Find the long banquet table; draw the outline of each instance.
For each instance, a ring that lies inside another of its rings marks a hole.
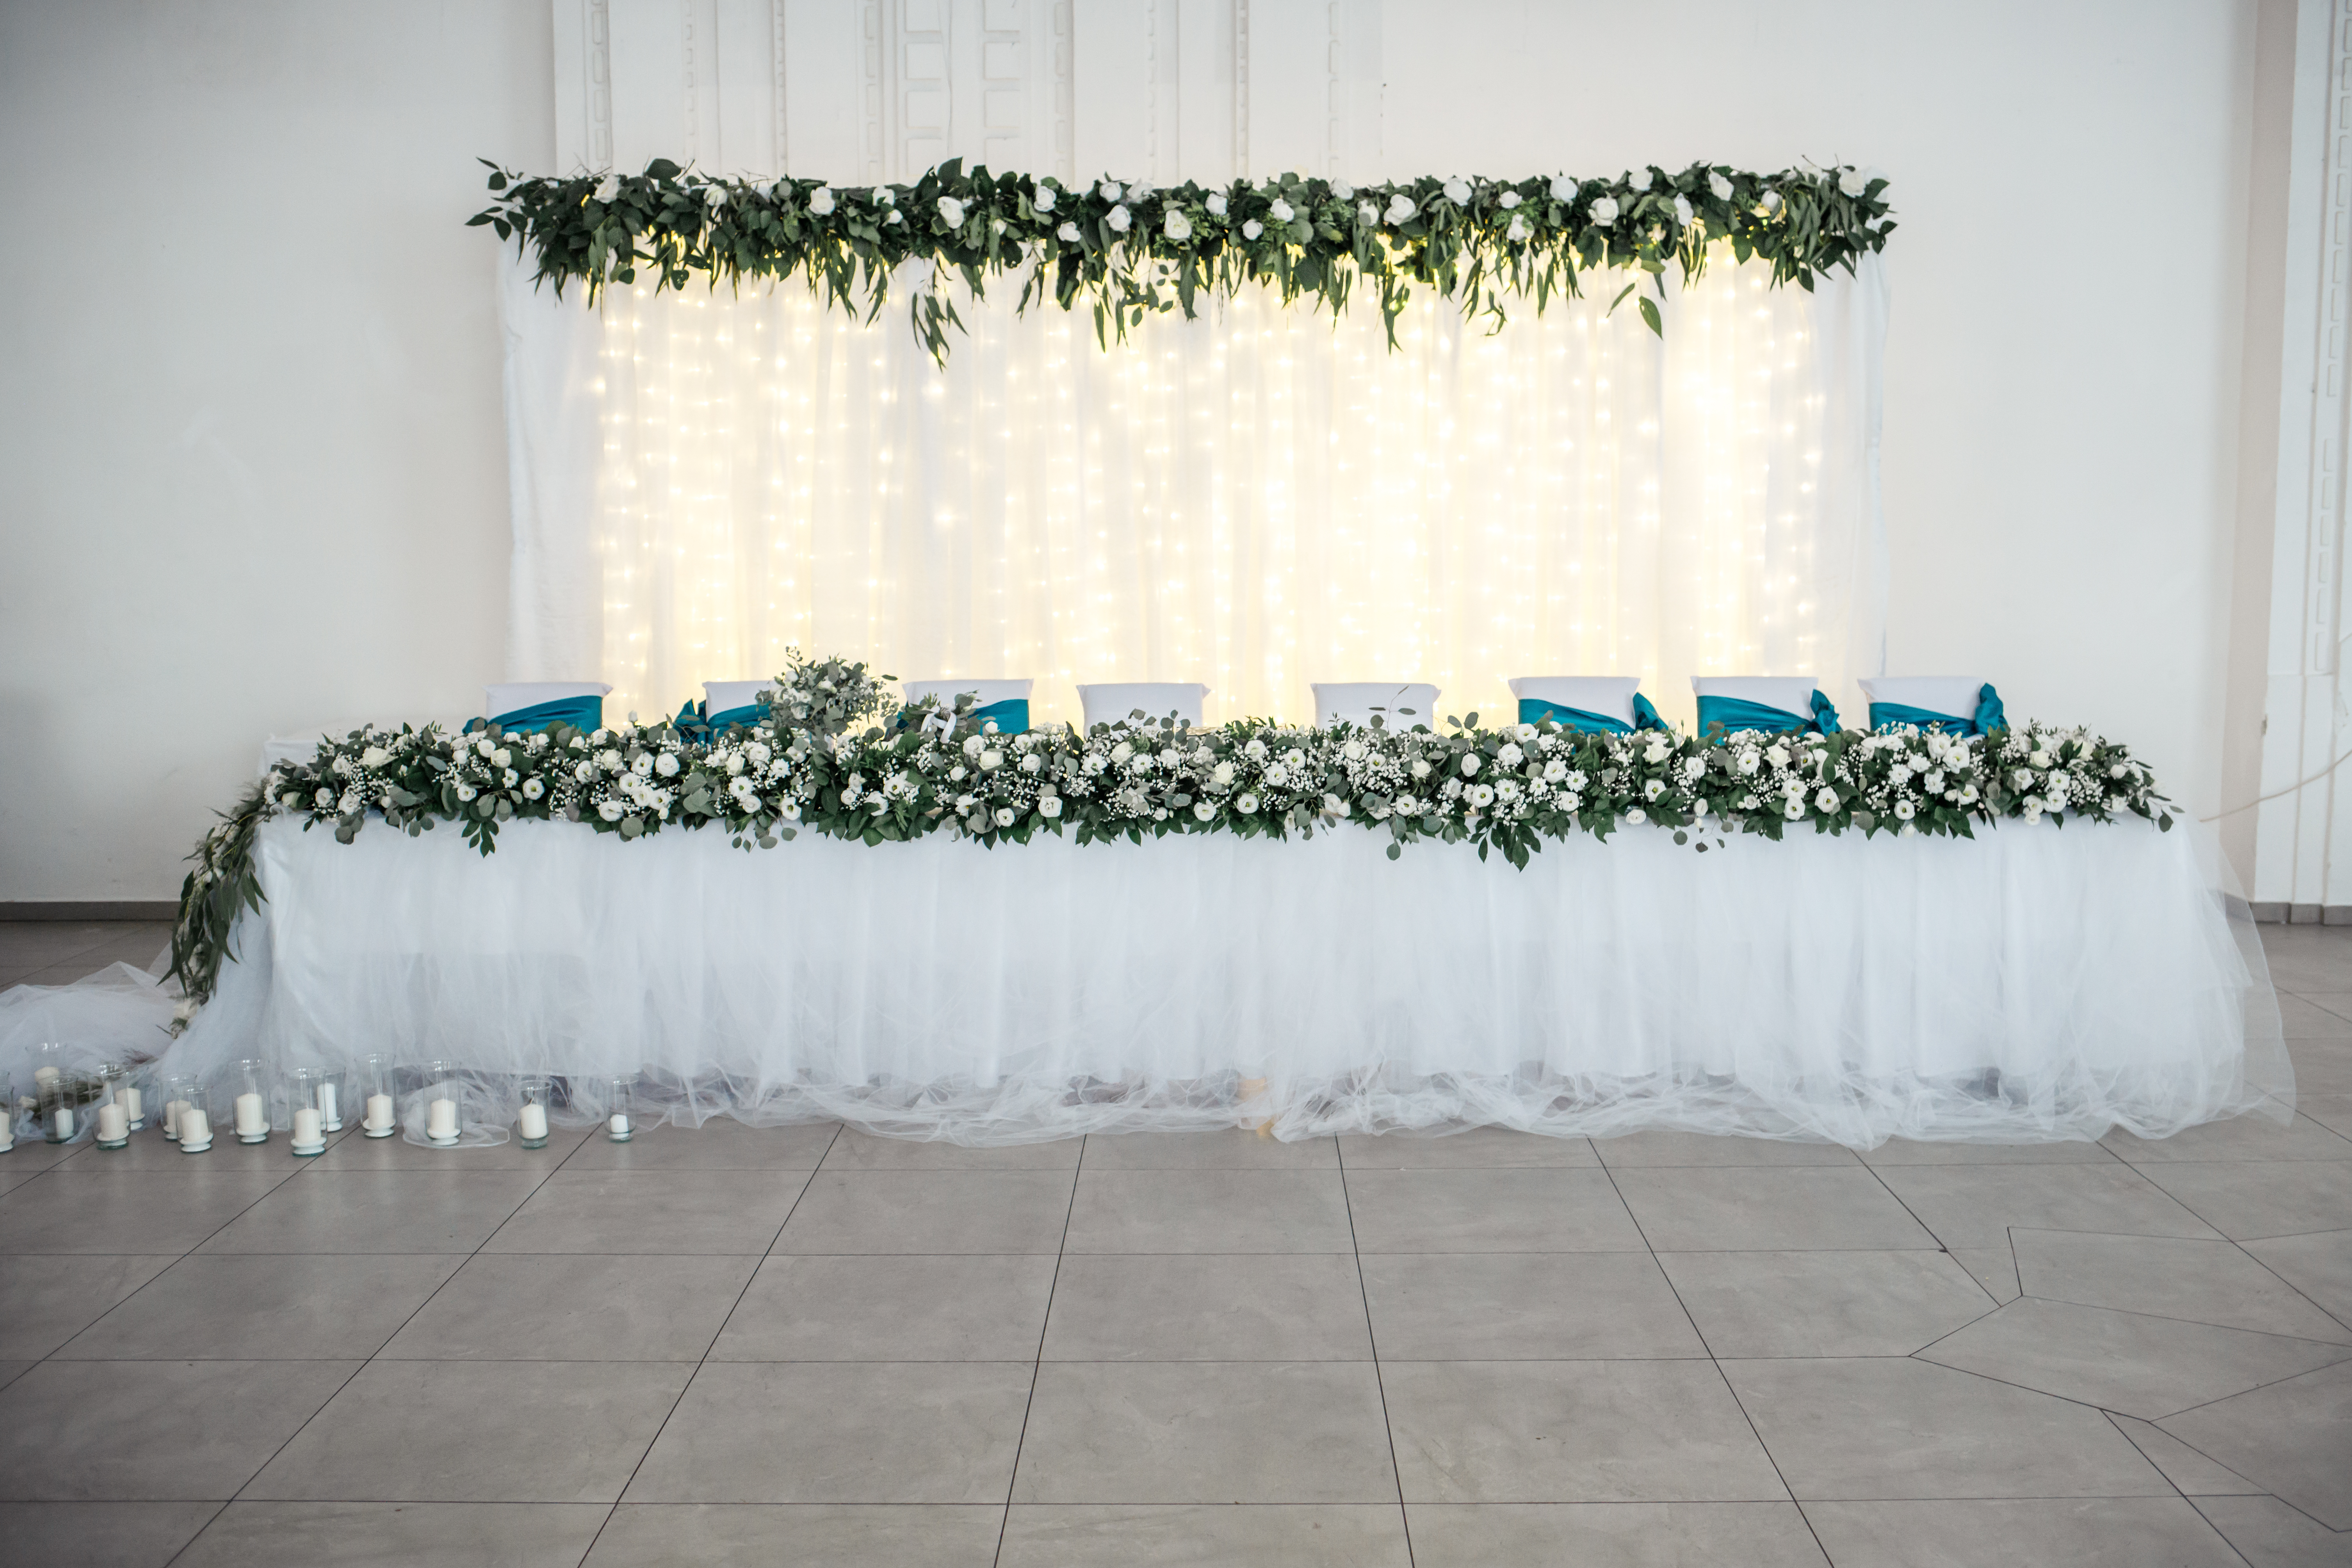
[[[215,1073],[238,1056],[347,1066],[368,1053],[459,1061],[486,1085],[543,1071],[583,1084],[635,1074],[641,1103],[689,1121],[722,1111],[761,1123],[825,1116],[898,1134],[1001,1143],[1109,1130],[1266,1124],[1276,1136],[1490,1123],[1570,1135],[1666,1127],[1875,1143],[1892,1136],[1991,1141],[2095,1137],[2116,1124],[2150,1137],[2292,1096],[2274,1004],[2250,928],[2231,915],[2210,834],[2140,824],[2002,825],[1968,841],[1794,836],[1782,844],[1739,838],[1701,853],[1653,828],[1549,846],[1523,871],[1460,846],[1418,845],[1388,860],[1384,837],[1350,826],[1287,844],[1217,835],[1085,847],[1057,837],[992,849],[943,838],[875,847],[805,836],[765,852],[736,850],[720,831],[674,831],[630,844],[568,824],[509,824],[487,859],[446,827],[413,839],[376,826],[348,846],[280,818],[258,835],[265,909],[244,921],[217,993],[167,1061]]]

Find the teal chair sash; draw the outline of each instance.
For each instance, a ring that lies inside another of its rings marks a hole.
[[[2006,726],[2005,710],[1995,688],[1989,682],[1982,687],[1975,713],[1969,717],[1943,714],[1902,704],[1873,702],[1869,708],[1870,724],[1874,729],[1894,725],[1912,725],[1923,730],[1936,729],[1959,734],[1984,734]]]
[[[976,726],[993,721],[998,732],[1009,734],[1025,731],[1030,728],[1029,702],[1024,698],[1005,700],[971,710],[968,716]]]
[[[583,731],[593,731],[602,726],[602,696],[591,694],[548,700],[499,715],[488,721],[477,719],[467,723],[467,733],[490,724],[502,731],[534,733],[562,723]]]
[[[1647,698],[1636,693],[1633,702],[1636,721],[1630,727],[1615,718],[1538,699],[1524,698],[1518,700],[1518,722],[1525,724],[1538,724],[1548,719],[1565,729],[1608,733],[1628,733],[1637,730],[1663,730],[1666,727]]]
[[[1827,734],[1840,728],[1840,720],[1830,699],[1816,689],[1811,698],[1812,717],[1808,719],[1794,712],[1738,698],[1701,695],[1697,700],[1698,725],[1702,735],[1713,725],[1721,724],[1725,734],[1757,730],[1789,732],[1806,731]]]

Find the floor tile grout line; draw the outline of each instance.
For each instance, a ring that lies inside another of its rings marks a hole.
[[[1025,1448],[1026,1430],[1032,1413],[1044,1363],[1044,1350],[1050,1329],[1053,1306],[1063,1260],[1068,1256],[1067,1238],[1074,1220],[1076,1194],[1085,1173],[1085,1153],[1092,1134],[1081,1134],[1077,1161],[1071,1169],[1071,1191],[1044,1313],[1041,1319],[1036,1356],[1032,1364],[1032,1379],[1008,1476],[1005,1500],[1000,1518],[999,1541],[991,1563],[1001,1564],[1009,1530],[1010,1510],[1017,1486],[1021,1461]]]
[[[465,1263],[461,1262],[457,1269],[453,1269],[441,1281],[377,1346],[375,1351],[360,1359],[349,1375],[298,1425],[295,1428],[252,1472],[223,1505],[221,1511],[225,1513],[227,1507],[238,1500],[266,1469],[290,1447],[310,1426],[379,1358],[383,1348],[387,1345],[415,1319],[418,1314],[424,1311],[464,1268]],[[530,1190],[518,1202],[514,1212],[519,1212],[521,1206],[544,1185],[547,1179],[553,1174],[553,1167],[542,1174]],[[490,1237],[495,1237],[513,1216],[511,1212],[473,1251],[465,1255],[467,1262],[479,1255],[483,1247],[487,1247]],[[200,1539],[204,1531],[200,1531],[180,1548],[166,1562],[164,1568],[174,1562]],[[289,1181],[308,1173],[312,1168],[307,1159]],[[336,1141],[337,1146],[352,1136],[359,1135],[355,1131],[346,1132]],[[269,1192],[274,1194],[287,1184],[282,1182],[273,1185]],[[346,1254],[334,1254],[326,1256],[352,1256]],[[205,1528],[208,1530],[212,1521],[208,1521]],[[246,1211],[241,1211],[237,1217],[242,1218]],[[437,1256],[452,1256],[450,1253]]]
[[[2194,1502],[2169,1473],[2143,1446],[2120,1426],[2119,1421],[2128,1419],[2137,1420],[2141,1418],[2126,1416],[2120,1413],[2109,1410],[2102,1410],[2101,1414],[2107,1421],[2111,1428],[2129,1445],[2158,1475],[2165,1484],[2172,1488],[2176,1496],[2194,1508]],[[2233,1552],[2237,1552],[2235,1545],[2227,1542],[2227,1538],[2223,1537],[2225,1544],[2229,1544]],[[2213,1527],[2208,1520],[2209,1527],[2214,1528],[2216,1535],[2221,1534],[2217,1527]],[[2238,1552],[2242,1561],[2243,1552]]]
[[[1403,1493],[1402,1466],[1398,1459],[1394,1426],[1385,1392],[1385,1378],[1362,1266],[1362,1255],[1357,1235],[1344,1147],[1335,1142],[1337,1166],[1341,1182],[1343,1209],[1347,1215],[1350,1235],[1351,1256],[1358,1281],[1378,1394],[1381,1401],[1383,1431],[1388,1442],[1401,1525],[1408,1554],[1408,1568],[1412,1568],[1417,1560],[1412,1540],[1411,1514]]]
[[[604,1531],[617,1513],[632,1486],[696,1382],[701,1370],[709,1363],[709,1356],[767,1261],[776,1255],[774,1248],[793,1215],[813,1186],[824,1157],[838,1141],[843,1130],[842,1124],[835,1123],[834,1131],[819,1158],[819,1166],[804,1173],[803,1184],[765,1249],[753,1264],[735,1301],[722,1319],[702,1353],[681,1384],[677,1394],[627,1476],[616,1491],[613,1501],[582,1554],[582,1563],[593,1553]],[[583,1140],[583,1146],[593,1139]]]

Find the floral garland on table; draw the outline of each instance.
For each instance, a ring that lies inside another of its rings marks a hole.
[[[210,996],[238,913],[263,901],[252,858],[259,823],[290,814],[349,844],[373,816],[413,836],[450,821],[485,856],[510,820],[563,819],[632,840],[670,826],[725,828],[739,848],[770,847],[804,829],[877,846],[945,832],[992,847],[1052,832],[1086,843],[1210,831],[1282,839],[1349,822],[1388,836],[1391,858],[1413,841],[1468,842],[1523,868],[1546,841],[1654,826],[1704,851],[1733,833],[1777,838],[1803,823],[1819,832],[1971,837],[1976,823],[2142,816],[2168,831],[2172,811],[2143,763],[2087,731],[2028,723],[1966,738],[1896,725],[1874,731],[1598,734],[1542,723],[1480,729],[1475,712],[1444,726],[1308,728],[1252,719],[1197,729],[1171,719],[1003,734],[973,717],[970,697],[898,709],[865,665],[793,657],[759,721],[703,742],[665,721],[530,733],[367,728],[322,743],[312,762],[275,767],[197,847],[174,929],[173,971],[196,1002]]]
[[[1881,249],[1893,228],[1884,179],[1847,166],[1761,174],[1699,163],[1675,173],[1653,165],[1605,178],[1540,175],[1511,181],[1435,176],[1364,185],[1294,174],[1219,187],[1109,180],[1083,186],[948,161],[908,183],[839,188],[817,180],[716,178],[656,158],[642,173],[530,177],[488,163],[492,205],[472,217],[536,260],[535,282],[583,284],[593,304],[607,282],[632,283],[645,267],[659,289],[805,276],[811,289],[872,321],[887,302],[892,270],[909,260],[961,275],[976,297],[990,276],[1024,270],[1021,308],[1049,296],[1066,310],[1087,295],[1099,342],[1171,308],[1192,317],[1203,289],[1233,294],[1248,280],[1341,312],[1360,279],[1376,287],[1388,339],[1416,283],[1503,324],[1506,296],[1531,297],[1539,314],[1554,293],[1578,296],[1581,274],[1633,269],[1612,309],[1649,276],[1661,299],[1669,261],[1688,279],[1705,269],[1712,243],[1727,242],[1737,260],[1766,259],[1775,283],[1811,288],[1818,276]],[[927,283],[911,300],[913,326],[934,358],[945,362],[948,326],[963,327],[951,303]],[[1643,321],[1663,335],[1656,301],[1639,299]]]

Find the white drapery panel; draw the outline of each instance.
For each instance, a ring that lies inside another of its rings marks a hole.
[[[870,326],[827,310],[799,283],[749,293],[612,289],[598,310],[534,292],[519,266],[508,275],[509,399],[517,527],[509,677],[611,680],[607,712],[672,710],[707,681],[772,674],[791,647],[863,658],[902,677],[1035,677],[1038,719],[1077,718],[1077,681],[1202,680],[1211,718],[1308,715],[1312,680],[1433,680],[1447,712],[1501,713],[1517,674],[1637,674],[1664,713],[1689,718],[1688,674],[1814,674],[1842,704],[1880,664],[1884,591],[1876,457],[1886,291],[1877,258],[1807,293],[1722,257],[1695,286],[1668,286],[1663,342],[1625,302],[1519,303],[1499,332],[1419,293],[1390,353],[1370,300],[1336,324],[1256,289],[1204,303],[1199,321],[1150,317],[1104,352],[1088,311],[1016,310],[1017,283],[953,299],[966,326],[941,369],[918,345],[897,302]]]

